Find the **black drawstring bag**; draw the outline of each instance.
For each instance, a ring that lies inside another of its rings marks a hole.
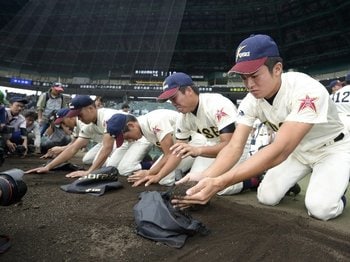
[[[85,176],[81,177],[70,184],[64,185],[60,187],[64,191],[72,193],[86,193],[91,194],[97,196],[102,196],[105,192],[110,190],[122,188],[122,184],[118,180],[118,175],[119,173],[116,167],[108,166],[110,167],[105,167],[95,170],[89,174]]]
[[[189,236],[193,236],[197,232],[203,235],[207,235],[209,232],[207,228],[199,221],[194,219],[188,214],[173,207],[170,201],[170,192],[147,191],[140,194],[140,201],[133,207],[135,219],[137,227],[137,234],[149,239],[159,242],[161,242],[171,247],[180,248],[184,245],[186,240]]]

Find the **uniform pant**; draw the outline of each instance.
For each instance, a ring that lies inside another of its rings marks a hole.
[[[201,158],[201,157],[194,158],[192,157],[185,157],[176,168],[177,169],[181,169],[184,173],[190,170],[191,169],[192,171],[191,166],[193,169],[193,164]],[[193,146],[200,146],[205,145],[207,140],[206,139],[203,135],[195,133],[191,137],[191,141],[188,143]],[[163,178],[159,181],[159,184],[167,186],[172,186],[175,182],[175,170],[170,173],[170,174]],[[200,166],[204,166],[204,162],[203,164],[200,164]],[[164,155],[162,155],[159,159],[163,156]]]
[[[267,205],[277,205],[285,195],[288,190],[300,180],[307,175],[311,174],[309,183],[306,190],[305,199],[305,204],[309,215],[322,220],[328,220],[336,217],[342,213],[344,208],[344,204],[341,198],[344,194],[348,186],[349,181],[350,163],[350,140],[348,134],[343,140],[327,145],[323,146],[318,149],[303,153],[303,155],[292,154],[283,162],[277,166],[267,171],[258,189],[257,196],[260,203]]]
[[[102,146],[102,143],[100,142],[95,145],[89,150],[85,154],[82,160],[83,163],[87,165],[91,165],[98,154]]]
[[[115,149],[109,158],[106,163],[107,166],[115,166],[118,170],[120,175],[127,176],[131,175],[133,172],[141,169],[141,162],[145,157],[151,149],[152,145],[149,141],[143,137],[136,141],[131,142],[125,141],[121,147]]]

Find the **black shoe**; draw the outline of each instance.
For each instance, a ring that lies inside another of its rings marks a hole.
[[[289,189],[285,195],[288,196],[295,196],[299,194],[301,190],[301,189],[298,183],[297,182],[294,186]]]

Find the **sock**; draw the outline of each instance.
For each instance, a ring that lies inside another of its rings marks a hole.
[[[260,181],[258,177],[255,177],[251,178],[247,180],[243,181],[243,190],[253,188],[257,188],[260,183]]]
[[[141,162],[141,165],[142,169],[147,170],[149,170],[153,164],[153,161],[143,161],[145,162]]]

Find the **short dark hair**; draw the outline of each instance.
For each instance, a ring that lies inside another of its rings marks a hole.
[[[123,103],[121,107],[122,109],[126,108],[130,108],[129,104],[125,103],[124,104]]]
[[[191,86],[181,86],[179,89],[180,92],[183,93],[184,93],[187,87],[189,87],[193,90],[195,94],[199,95],[199,88],[197,86],[193,85]]]
[[[37,120],[38,114],[34,111],[29,110],[29,111],[24,112],[24,114],[23,114],[25,118],[29,117],[35,119],[33,120]]]
[[[138,122],[137,118],[135,118],[137,117],[131,114],[127,114],[129,115],[126,115],[126,119],[125,126],[123,130],[123,134],[124,133],[129,131],[129,129],[127,125],[128,122]]]
[[[272,73],[274,66],[278,63],[282,63],[283,65],[283,59],[280,57],[268,57],[264,64],[265,65],[267,66],[270,73]]]

